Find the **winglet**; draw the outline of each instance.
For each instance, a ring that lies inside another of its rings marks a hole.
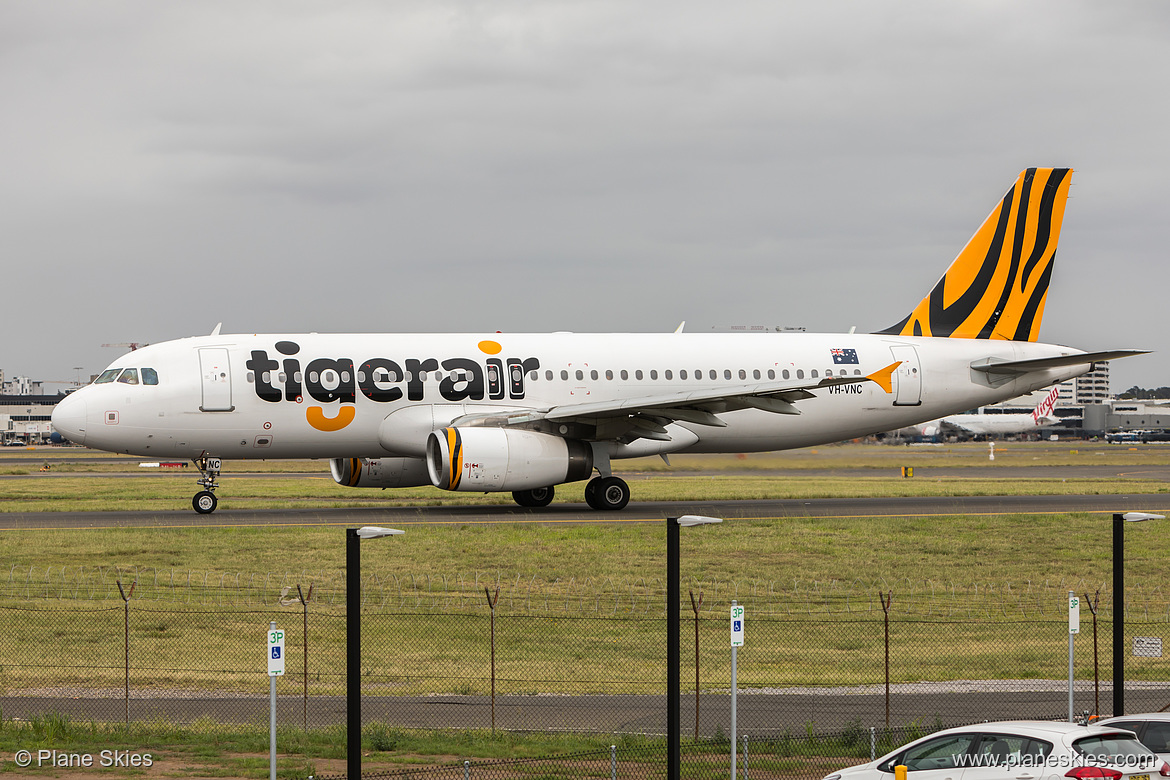
[[[209,335],[212,336],[220,336],[220,331],[222,327],[222,322],[217,324]]]
[[[685,327],[686,322],[684,319],[676,329],[674,333],[678,334],[683,332]]]
[[[866,378],[876,383],[888,394],[892,393],[892,374],[903,361],[897,361],[867,376]]]

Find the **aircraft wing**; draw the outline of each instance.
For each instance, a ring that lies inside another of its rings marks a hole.
[[[780,414],[800,414],[795,402],[816,397],[815,391],[835,386],[873,381],[888,393],[892,392],[892,373],[900,364],[900,360],[866,376],[825,377],[818,380],[789,380],[769,381],[602,401],[565,404],[545,409],[526,409],[507,412],[471,415],[453,421],[452,425],[469,424],[507,426],[526,426],[542,422],[561,423],[581,423],[597,427],[599,438],[627,439],[642,438],[670,440],[664,425],[678,421],[718,427],[727,425],[717,414],[741,409],[754,408]]]

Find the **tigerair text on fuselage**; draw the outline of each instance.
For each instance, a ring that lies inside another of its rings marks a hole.
[[[482,361],[468,357],[434,358],[404,358],[401,363],[390,358],[373,357],[359,363],[348,357],[316,357],[303,366],[298,343],[286,340],[277,342],[274,347],[279,359],[263,349],[252,350],[246,364],[256,397],[271,403],[289,402],[303,403],[306,396],[320,403],[357,404],[358,394],[375,403],[391,403],[404,398],[410,401],[425,401],[427,373],[441,371],[446,372],[436,388],[444,401],[453,402],[512,399],[519,400],[525,398],[525,379],[527,372],[540,369],[538,358],[488,357]],[[310,424],[321,430],[337,430],[353,420],[354,410],[343,406],[334,418],[326,418],[322,410],[310,407],[307,414]],[[489,355],[498,355],[503,349],[492,340],[479,343],[480,350]]]

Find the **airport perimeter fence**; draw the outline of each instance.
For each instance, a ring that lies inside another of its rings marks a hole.
[[[1095,672],[1092,611],[1085,607],[1075,649],[1075,711],[1112,713],[1112,603],[1102,583],[944,587],[937,583],[711,583],[684,584],[681,604],[682,730],[692,738],[719,737],[730,722],[730,658],[728,607],[734,598],[747,610],[747,640],[738,653],[738,723],[740,731],[761,739],[796,734],[1017,718],[1061,718],[1067,714],[1067,590],[1098,600]],[[345,722],[345,585],[340,575],[230,576],[170,571],[46,570],[14,571],[0,585],[0,704],[4,717],[25,717],[52,712],[101,721],[267,723],[269,705],[265,653],[269,620],[286,632],[286,674],[278,680],[278,719],[283,727],[313,728]],[[665,733],[666,592],[660,581],[551,582],[499,575],[449,578],[371,574],[363,580],[362,690],[364,722],[423,729],[497,729],[659,735]],[[1134,589],[1127,612],[1126,648],[1141,647],[1143,654],[1127,658],[1127,710],[1156,710],[1170,705],[1170,671],[1153,651],[1170,631],[1170,610],[1158,589]]]

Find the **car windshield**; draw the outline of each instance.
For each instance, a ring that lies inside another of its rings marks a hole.
[[[1089,736],[1078,740],[1073,743],[1074,750],[1079,754],[1102,764],[1154,768],[1156,757],[1132,735],[1119,732],[1109,734]]]

